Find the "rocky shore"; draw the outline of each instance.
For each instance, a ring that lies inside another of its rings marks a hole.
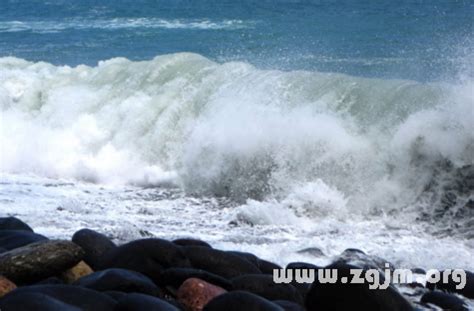
[[[283,267],[288,271],[299,269],[313,269],[317,272],[322,268],[337,269],[339,280],[333,284],[320,282],[316,279],[312,284],[297,283],[274,283],[273,270],[284,268],[250,253],[215,249],[204,241],[190,238],[171,241],[155,238],[136,240],[118,246],[104,234],[88,229],[83,229],[74,233],[71,240],[52,240],[35,232],[31,227],[15,217],[0,218],[0,311],[42,310],[50,311],[105,310],[116,311],[133,310],[238,311],[365,310],[469,310],[474,298],[474,274],[466,270],[466,287],[457,290],[454,282],[430,284],[416,282],[396,286],[392,284],[385,289],[370,289],[368,281],[361,284],[346,284],[340,280],[344,275],[350,279],[350,269],[376,269],[383,273],[386,269],[386,260],[369,255],[358,249],[347,249],[328,267],[319,267],[311,263],[295,262]],[[414,273],[426,273],[418,269],[414,269]]]

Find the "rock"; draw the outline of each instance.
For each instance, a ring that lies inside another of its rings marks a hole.
[[[295,270],[298,269],[314,270],[315,276],[316,276],[318,272],[317,272],[321,267],[317,266],[313,264],[302,262],[292,262],[287,265],[286,270],[293,270],[292,275],[293,276],[295,276]],[[296,281],[294,277],[293,277],[291,282],[289,283],[293,286],[299,291],[303,298],[304,297],[305,297],[308,292],[310,288],[311,284],[305,283],[300,283]]]
[[[307,248],[297,251],[298,255],[299,254],[309,255],[315,257],[322,257],[326,255],[318,248],[316,247],[309,247],[311,248]]]
[[[15,217],[0,217],[0,230],[11,230],[24,231],[33,232],[33,229],[25,223],[19,219]]]
[[[85,287],[94,290],[102,292],[103,291],[118,291],[128,293],[141,293],[154,296],[158,296],[161,294],[160,290],[152,280],[146,276],[138,272],[118,268],[114,268],[92,273],[76,281],[73,285]]]
[[[0,274],[5,276],[11,280],[18,284],[30,283],[35,282],[60,273],[72,267],[82,260],[83,255],[83,251],[80,247],[73,243],[68,241],[58,241],[47,241],[39,242],[18,248],[2,254],[0,254]]]
[[[293,269],[313,269],[317,271],[317,270],[321,268],[321,267],[318,266],[310,263],[300,262],[291,262],[293,263],[289,263],[286,267],[287,271],[289,269],[295,270]]]
[[[8,279],[0,275],[0,298],[4,296],[13,290],[16,289],[16,285]]]
[[[8,294],[0,300],[0,309],[5,311],[14,310],[69,310],[96,311],[113,311],[116,303],[113,299],[108,296],[92,290],[81,287],[68,285],[36,285],[32,286],[20,287]],[[34,306],[36,301],[29,301],[32,299],[38,299],[38,303],[40,303],[40,307],[34,308],[25,308],[25,305]],[[56,307],[59,304],[65,308],[63,309]]]
[[[258,267],[259,263],[259,258],[253,254],[252,253],[236,251],[227,251],[225,252],[237,256],[248,261],[254,265],[254,266]]]
[[[444,310],[461,311],[468,311],[469,309],[466,303],[461,299],[451,294],[438,291],[431,291],[424,294],[421,299],[421,302],[427,304],[427,303],[432,304],[438,306]]]
[[[295,302],[299,304],[303,305],[303,298],[296,288],[289,284],[281,283],[274,283],[273,276],[260,274],[254,275],[253,273],[248,275],[244,275],[231,279],[234,290],[238,290],[247,291],[260,296],[269,300],[286,300]]]
[[[16,230],[0,230],[0,247],[5,249],[10,250],[24,246],[30,244],[41,241],[48,240],[47,238],[41,235],[33,233],[28,231]]]
[[[359,267],[337,262],[325,267],[327,269],[335,269],[337,272],[337,279],[336,283],[320,283],[317,277],[306,296],[305,305],[308,311],[325,310],[353,310],[380,311],[397,311],[414,310],[410,304],[394,287],[390,286],[386,289],[370,289],[367,282],[359,284],[349,284],[353,277],[350,270]],[[341,281],[342,278],[346,278],[347,282]],[[364,271],[361,275],[366,275]]]
[[[93,270],[98,270],[106,254],[113,250],[117,247],[109,238],[102,234],[92,230],[88,229],[82,229],[73,234],[72,241],[83,248],[85,253],[84,260]]]
[[[141,239],[120,246],[108,253],[107,257],[104,261],[103,268],[121,268],[140,272],[154,280],[158,277],[160,273],[166,269],[174,267],[181,267],[185,268],[190,267],[190,263],[183,252],[180,247],[168,241],[160,239]]]
[[[347,249],[343,252],[342,252],[336,260],[336,262],[343,264],[353,265],[363,269],[379,269],[382,273],[387,269],[386,264],[388,264],[388,269],[392,271],[395,269],[395,266],[384,259],[376,256],[371,256],[366,254],[360,250],[356,249]]]
[[[124,297],[128,295],[129,293],[122,292],[118,291],[104,291],[103,294],[105,294],[110,297],[116,301],[117,301]]]
[[[305,311],[305,310],[301,305],[291,301],[283,300],[274,300],[272,302],[278,305],[284,309],[286,311]]]
[[[230,278],[245,274],[258,274],[262,272],[254,265],[245,259],[241,258],[241,257],[218,250],[205,247],[195,246],[182,247],[194,268],[201,269],[216,274],[225,278]]]
[[[207,282],[223,288],[227,290],[231,290],[232,286],[231,282],[215,274],[202,270],[190,268],[171,268],[162,272],[157,280],[157,284],[164,287],[167,286],[171,286],[177,289],[181,286],[183,282],[190,278],[197,278],[203,280]]]
[[[135,294],[129,294],[122,298],[118,300],[118,303],[114,311],[139,311],[143,310],[150,311],[179,311],[179,309],[164,300],[142,294],[133,293]]]
[[[205,247],[212,248],[212,246],[206,242],[201,240],[188,238],[181,238],[183,239],[178,239],[171,241],[175,244],[181,246],[200,246]]]
[[[24,293],[20,295],[13,295],[0,300],[0,310],[11,311],[31,311],[35,310],[42,311],[83,311],[79,308],[62,302],[62,301],[40,293],[34,293]]]
[[[65,285],[65,284],[64,280],[58,277],[54,276],[55,277],[51,277],[47,278],[35,283],[35,285]]]
[[[443,283],[443,276],[446,271],[441,271],[441,276],[440,280],[436,283],[427,283],[427,287],[430,289],[438,289],[456,293],[460,294],[467,298],[474,299],[474,273],[469,271],[465,271],[466,275],[466,283],[463,289],[457,289],[456,286],[461,283],[457,282],[454,282],[452,273],[449,273],[448,283]]]
[[[61,277],[65,282],[69,284],[74,282],[81,278],[90,274],[94,272],[84,261],[80,261],[78,264],[62,273]]]
[[[259,259],[258,264],[258,268],[260,269],[263,274],[268,274],[273,275],[273,270],[278,269],[282,269],[282,267],[272,262],[261,259]]]
[[[222,288],[209,283],[204,281],[197,278],[188,279],[179,287],[177,295],[178,301],[189,311],[201,311],[208,302],[219,295],[228,292]]]
[[[271,302],[263,298],[245,291],[233,291],[218,296],[212,300],[204,307],[203,311],[271,311],[284,311],[284,309],[278,305]]]

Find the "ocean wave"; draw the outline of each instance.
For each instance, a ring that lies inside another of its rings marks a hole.
[[[128,29],[135,29],[139,28],[148,29],[183,29],[218,30],[233,30],[253,27],[253,22],[240,20],[225,20],[215,21],[208,19],[173,19],[151,18],[115,18],[111,19],[80,20],[74,19],[66,21],[4,21],[0,22],[0,32],[20,32],[29,31],[37,33],[53,33],[68,30],[101,29],[105,30]]]
[[[469,80],[455,84],[359,78],[341,74],[297,71],[288,72],[261,70],[243,62],[215,63],[197,54],[179,53],[156,57],[152,60],[135,62],[120,57],[101,62],[95,67],[83,66],[71,67],[32,62],[10,57],[0,59],[0,105],[2,112],[0,142],[2,147],[0,170],[9,173],[32,173],[49,177],[73,178],[102,183],[129,183],[143,185],[180,185],[189,193],[232,197],[241,203],[251,198],[270,203],[275,200],[288,207],[296,217],[324,217],[334,211],[343,209],[362,214],[391,213],[409,207],[418,217],[423,205],[433,213],[447,202],[440,192],[463,185],[458,200],[449,208],[466,210],[473,199],[474,190],[462,173],[474,165],[473,83]],[[305,207],[306,201],[293,199],[297,189],[306,189],[315,206]],[[332,193],[333,205],[316,200],[311,193],[318,192]],[[441,183],[450,187],[431,186]]]

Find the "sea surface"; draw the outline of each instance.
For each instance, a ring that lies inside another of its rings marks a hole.
[[[141,0],[137,1],[1,0],[0,5],[0,215],[15,215],[30,224],[38,232],[55,238],[67,238],[84,226],[106,233],[119,242],[150,236],[165,238],[196,237],[222,248],[248,251],[281,264],[299,260],[325,265],[346,248],[358,248],[401,267],[474,269],[474,39],[473,28],[474,2],[449,0],[375,1],[222,0],[190,1]],[[298,252],[309,247],[319,248],[323,254]]]

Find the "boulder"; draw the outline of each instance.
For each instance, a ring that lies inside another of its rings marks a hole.
[[[353,276],[350,269],[359,269],[359,267],[337,262],[325,267],[327,269],[334,269],[337,273],[337,281],[334,283],[324,282],[320,282],[317,277],[306,296],[305,303],[307,311],[328,310],[354,310],[381,311],[404,311],[414,310],[410,304],[394,287],[390,286],[386,289],[370,289],[367,282],[359,283],[351,283]],[[381,277],[380,283],[384,282]],[[365,275],[365,270],[361,275]]]
[[[178,239],[171,241],[175,244],[181,246],[200,246],[205,247],[212,248],[212,246],[206,242],[198,239],[186,238],[180,238],[182,239]]]
[[[190,263],[183,252],[180,247],[175,244],[165,240],[159,239],[144,239],[131,242],[118,247],[109,252],[105,260],[102,268],[121,268],[136,271],[144,274],[154,280],[158,277],[160,273],[166,269],[173,267],[190,267]]]
[[[93,230],[87,229],[82,229],[73,234],[72,241],[78,245],[85,251],[84,260],[92,269],[97,270],[100,266],[106,254],[117,247],[108,237],[100,233]]]
[[[160,290],[152,280],[146,276],[138,272],[128,270],[124,269],[114,268],[92,273],[77,280],[73,285],[85,287],[94,290],[103,292],[104,291],[116,291],[128,293],[141,293],[154,296],[160,296]]]
[[[470,309],[465,302],[461,299],[451,294],[439,291],[431,291],[424,294],[421,299],[421,302],[427,304],[427,303],[435,305],[445,310],[460,311],[467,311]]]
[[[183,282],[190,278],[197,278],[203,280],[207,282],[223,288],[227,290],[231,290],[232,286],[230,281],[215,274],[202,270],[190,268],[171,268],[162,272],[157,280],[157,284],[164,287],[166,286],[170,286],[176,289],[180,287]]]
[[[277,304],[271,302],[261,297],[251,293],[243,291],[233,291],[218,296],[212,300],[204,307],[203,311],[244,311],[284,311],[284,309]]]
[[[446,271],[441,271],[441,278],[438,282],[434,283],[427,283],[427,287],[430,289],[438,289],[446,291],[451,292],[457,293],[471,299],[474,299],[474,273],[469,271],[465,271],[466,275],[466,283],[464,288],[457,289],[456,286],[461,283],[453,281],[453,275],[454,274],[450,273],[448,278],[447,283],[443,282],[443,276]]]
[[[22,284],[36,282],[48,277],[58,274],[72,267],[82,260],[83,256],[83,252],[81,248],[75,244],[69,241],[64,241],[58,240],[56,241],[44,241],[31,244],[0,254],[0,274],[5,276],[17,284]]]
[[[7,249],[5,250],[10,250],[41,241],[48,240],[47,238],[41,235],[32,232],[21,230],[0,230],[0,248]]]
[[[304,307],[297,303],[291,301],[283,300],[273,300],[275,301],[271,301],[284,309],[286,311],[305,311]]]
[[[199,246],[188,246],[182,248],[194,268],[201,269],[218,275],[225,278],[231,278],[245,274],[258,274],[262,272],[253,264],[239,256],[222,251]]]
[[[250,274],[248,275],[244,275],[231,279],[234,290],[247,291],[253,293],[269,300],[286,300],[295,302],[303,306],[303,298],[296,288],[289,284],[281,283],[274,283],[273,276],[260,274]]]
[[[187,311],[202,311],[205,305],[211,300],[219,295],[228,292],[222,288],[209,283],[197,278],[189,278],[179,287],[177,295],[178,301],[184,306]]]
[[[0,301],[0,309],[8,311],[11,310],[69,310],[96,311],[113,311],[116,303],[113,299],[108,296],[92,290],[81,287],[68,285],[35,285],[33,286],[26,286],[18,288],[5,296]],[[26,308],[25,305],[35,306],[36,301],[29,301],[33,299],[38,299],[41,304],[38,308]],[[59,309],[62,305],[65,309]],[[51,308],[59,305],[56,309]]]
[[[33,232],[33,229],[28,225],[19,219],[15,217],[0,217],[0,231],[3,230],[13,230],[22,231]]]
[[[179,311],[181,310],[164,300],[153,297],[147,295],[134,293],[135,294],[129,294],[118,300],[118,303],[114,311],[139,311],[143,310],[150,311]]]

